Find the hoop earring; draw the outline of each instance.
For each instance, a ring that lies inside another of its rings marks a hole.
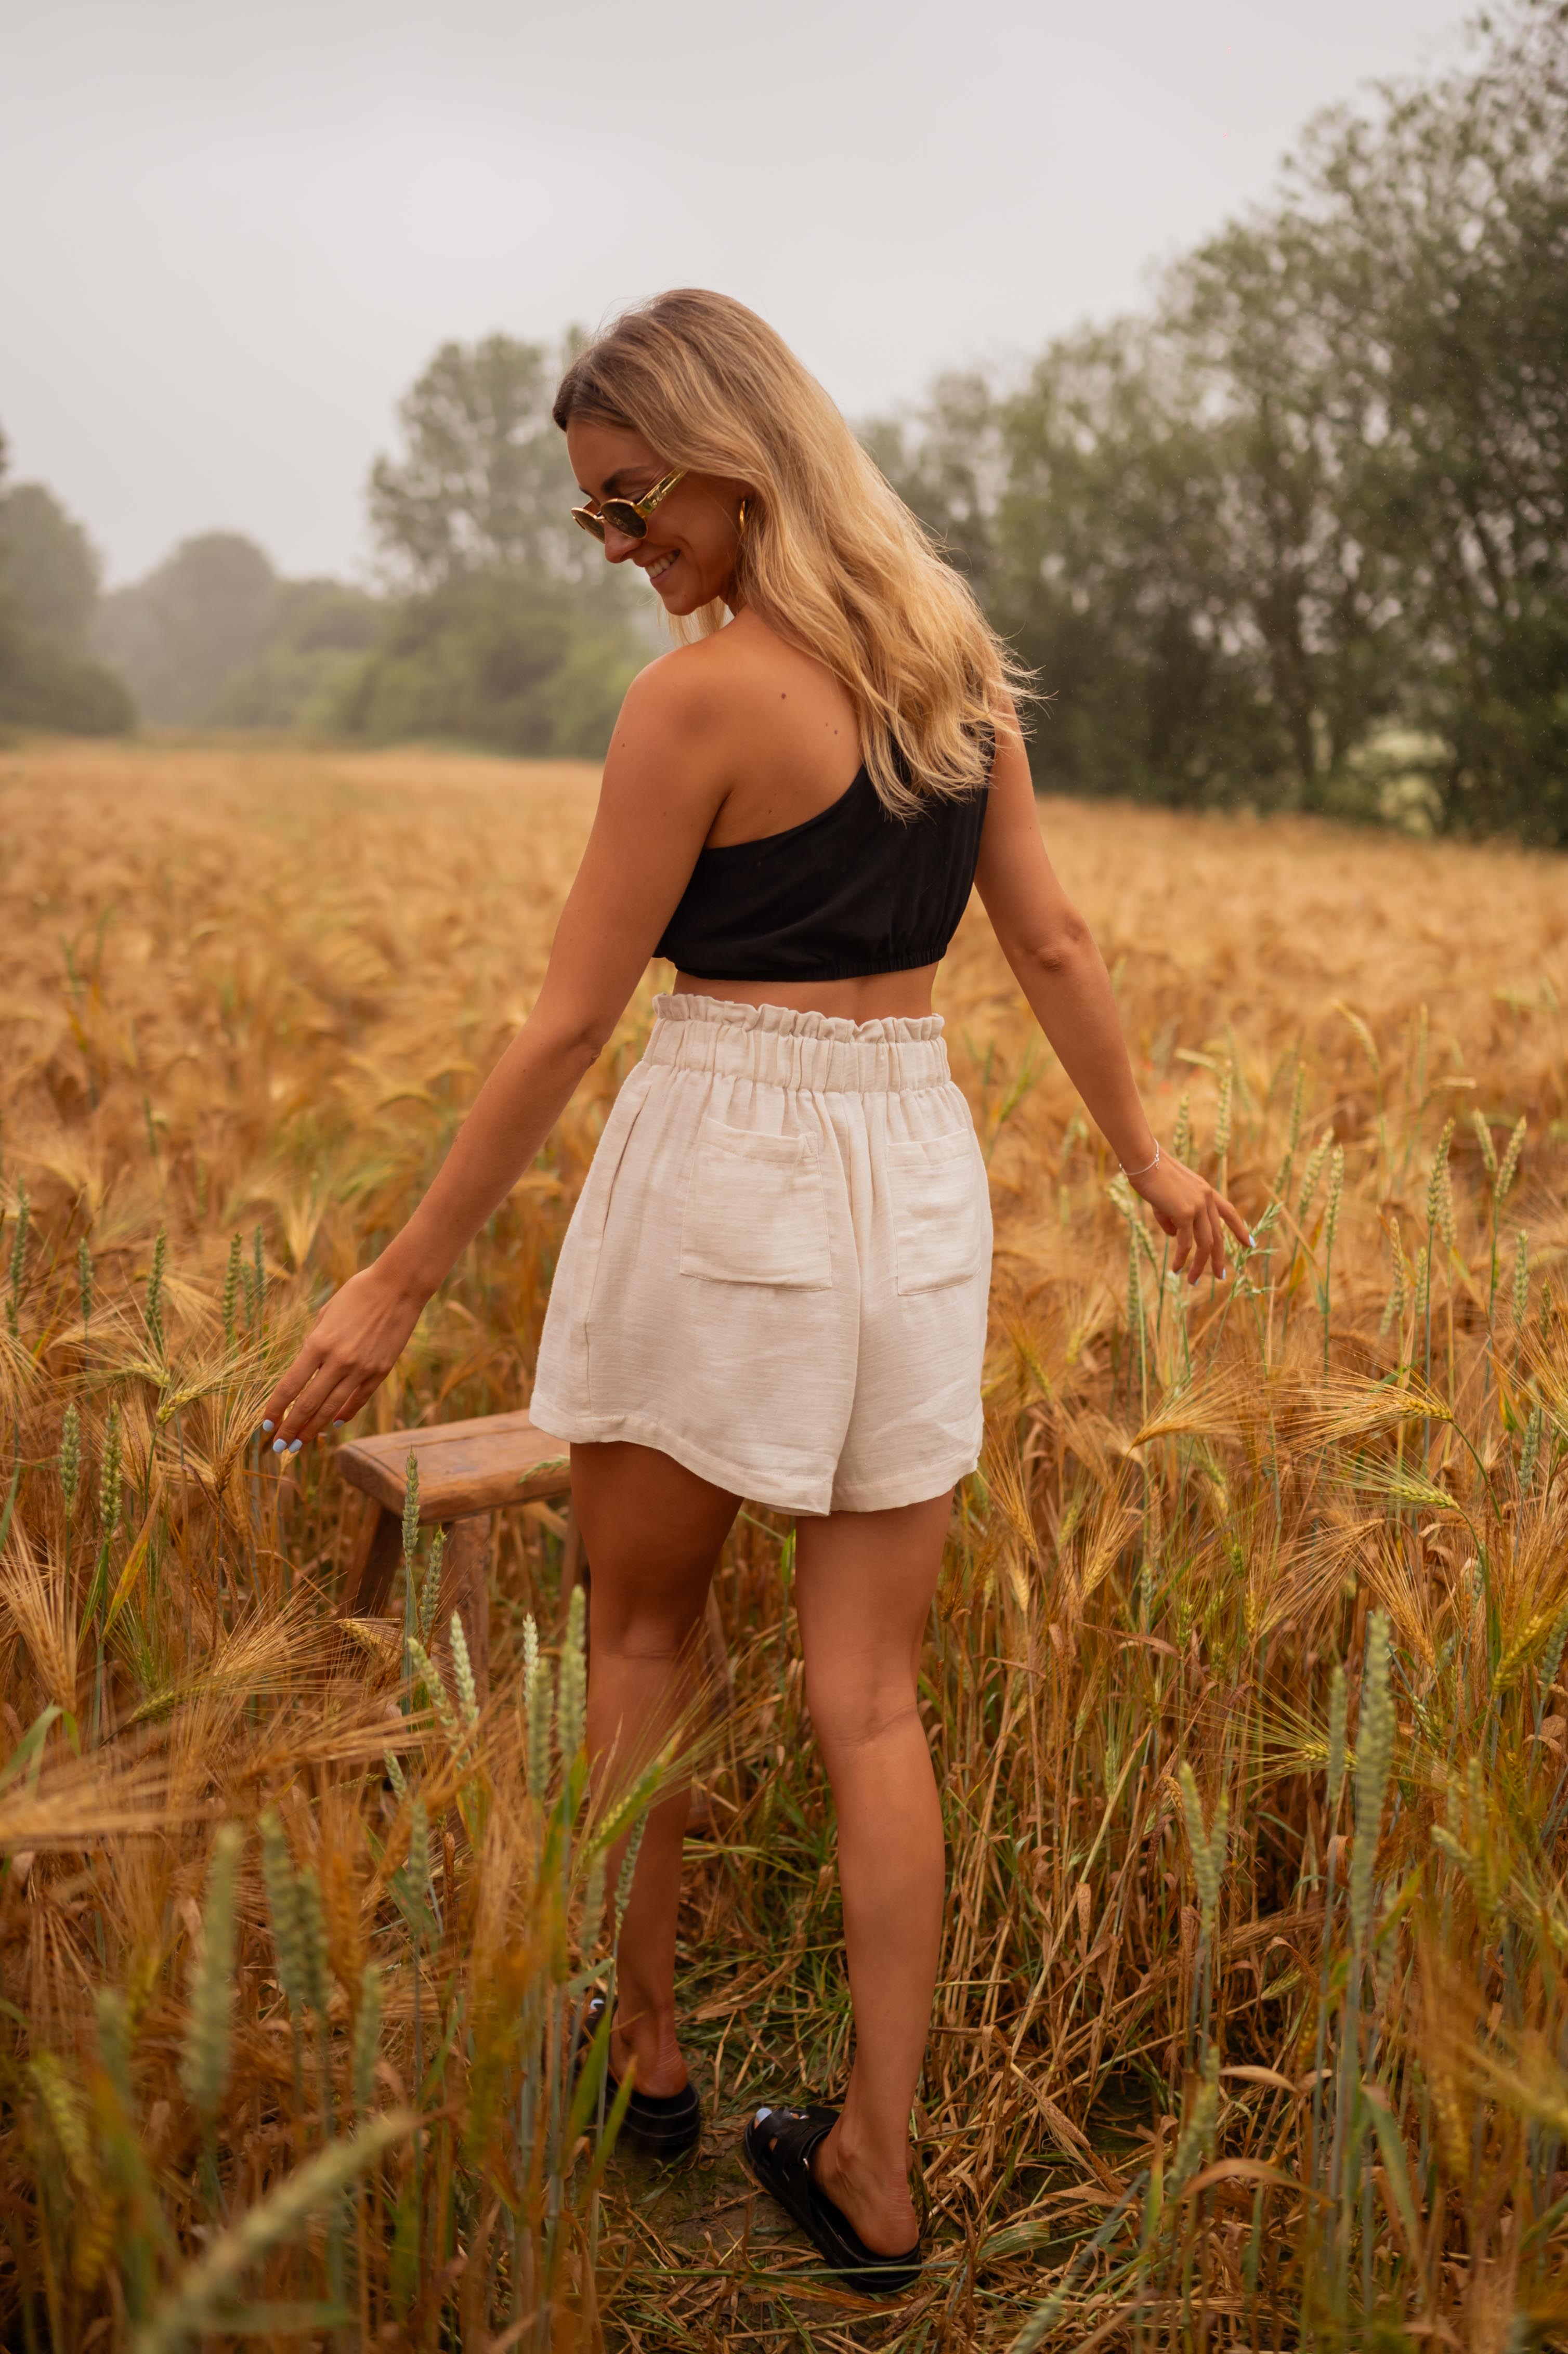
[[[737,521],[737,532],[739,537],[744,538],[747,530],[748,516],[748,500],[743,497],[739,504]]]

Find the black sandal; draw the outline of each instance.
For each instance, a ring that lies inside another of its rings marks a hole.
[[[894,2255],[867,2249],[844,2214],[820,2187],[810,2170],[810,2156],[837,2121],[837,2111],[822,2105],[805,2109],[760,2107],[746,2128],[742,2147],[755,2178],[811,2240],[832,2272],[851,2288],[866,2296],[898,2296],[915,2285],[921,2269],[921,2246]]]
[[[646,2095],[633,2087],[629,2094],[617,2145],[624,2145],[645,2156],[669,2164],[684,2156],[700,2145],[704,2114],[695,2086],[690,2082],[679,2093],[669,2096]],[[604,2019],[606,1996],[598,1990],[588,2000],[578,2038],[578,2060]],[[605,2105],[607,2115],[620,2089],[607,2062],[605,2073]]]

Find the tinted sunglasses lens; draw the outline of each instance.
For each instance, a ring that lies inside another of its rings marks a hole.
[[[582,507],[577,507],[570,510],[573,518],[580,527],[601,542],[604,538],[604,527],[602,518]]]
[[[639,540],[647,535],[648,522],[630,502],[613,498],[604,502],[601,511],[604,519],[620,533]]]

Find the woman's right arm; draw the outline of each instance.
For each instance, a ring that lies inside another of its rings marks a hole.
[[[397,1362],[425,1305],[470,1241],[531,1163],[580,1080],[608,1043],[673,912],[725,794],[724,778],[687,664],[667,658],[642,673],[627,696],[607,758],[595,824],[556,934],[546,974],[534,1009],[483,1084],[441,1168],[407,1224],[376,1261],[336,1292],[263,1406],[263,1417],[285,1445],[306,1441],[359,1411]]]

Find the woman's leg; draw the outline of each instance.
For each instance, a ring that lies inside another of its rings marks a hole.
[[[938,1790],[916,1700],[918,1661],[950,1515],[951,1491],[931,1501],[878,1512],[844,1512],[798,1522],[797,1606],[804,1651],[806,1697],[835,1799],[846,1950],[856,2031],[853,2065],[841,2117],[812,2159],[817,2179],[874,2251],[901,2253],[917,2237],[908,2179],[910,2115],[929,2026],[943,1915],[943,1838]]]
[[[608,1766],[617,1780],[657,1750],[679,1719],[693,1684],[694,1658],[711,1575],[740,1500],[698,1478],[662,1453],[631,1443],[571,1446],[573,1499],[590,1567],[588,1735],[596,1780]],[[619,2078],[635,2059],[637,2088],[661,2097],[681,2091],[688,2079],[674,2031],[673,1971],[683,1841],[689,1796],[683,1786],[653,1810],[645,1832],[619,1949],[616,2023],[609,2064]]]

